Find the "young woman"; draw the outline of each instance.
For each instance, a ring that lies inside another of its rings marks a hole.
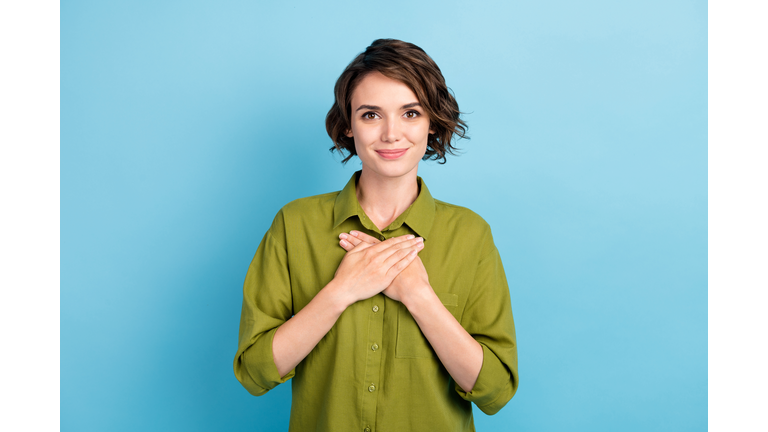
[[[417,173],[419,161],[432,158],[444,161],[455,136],[463,137],[466,125],[437,65],[423,50],[412,44],[396,40],[377,40],[347,66],[335,85],[335,102],[325,121],[335,149],[360,158],[362,165],[341,191],[295,200],[281,208],[260,244],[246,276],[238,348],[234,364],[235,376],[250,393],[258,396],[293,377],[290,431],[474,431],[471,401],[487,414],[494,414],[510,400],[518,386],[516,341],[508,288],[502,264],[487,222],[470,210],[434,199]]]

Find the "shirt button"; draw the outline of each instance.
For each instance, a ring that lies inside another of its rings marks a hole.
[[[380,347],[375,343],[371,346],[371,348],[374,352],[375,351]]]
[[[368,390],[369,392],[373,392],[376,388],[374,384],[371,384],[368,388]]]
[[[372,309],[374,313],[377,312],[378,312],[379,308],[377,305],[374,305]]]
[[[364,430],[364,432],[371,432],[371,431],[370,427],[366,427]]]

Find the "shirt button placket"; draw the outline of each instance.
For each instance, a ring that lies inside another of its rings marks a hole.
[[[364,381],[360,384],[364,388],[362,424],[361,429],[368,432],[372,430],[371,425],[375,425],[378,400],[378,396],[380,392],[380,386],[381,354],[379,342],[382,342],[383,329],[384,295],[379,294],[370,299],[369,305],[371,312],[367,313],[369,322],[368,343],[365,348],[366,356],[365,362],[366,366]]]

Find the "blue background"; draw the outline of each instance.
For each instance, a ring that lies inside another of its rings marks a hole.
[[[418,44],[437,61],[466,115],[472,140],[458,142],[464,153],[442,166],[425,161],[419,171],[436,198],[473,209],[490,223],[508,275],[519,346],[521,383],[518,393],[499,414],[489,417],[474,409],[478,431],[702,431],[707,429],[707,3],[703,1],[587,2],[324,2],[66,1],[61,4],[61,423],[62,431],[287,430],[291,390],[286,384],[257,399],[247,394],[232,373],[245,271],[276,210],[292,199],[341,189],[360,162],[341,165],[324,130],[324,116],[332,102],[334,82],[348,62],[377,37],[394,37]]]

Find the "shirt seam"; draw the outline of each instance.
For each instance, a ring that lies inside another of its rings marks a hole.
[[[282,249],[283,250],[287,252],[287,250],[286,246],[281,243],[273,233],[272,235],[271,229],[269,230],[267,230],[267,235],[275,241]]]

